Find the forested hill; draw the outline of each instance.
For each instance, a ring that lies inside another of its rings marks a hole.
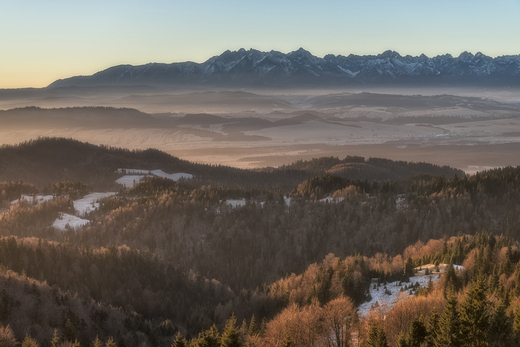
[[[407,178],[419,174],[451,178],[455,175],[462,177],[465,172],[453,168],[443,167],[425,163],[412,163],[373,158],[367,159],[360,157],[347,157],[342,160],[338,158],[321,158],[308,161],[298,161],[293,164],[274,169],[252,170],[245,170],[228,167],[192,163],[154,149],[142,150],[135,150],[93,145],[70,139],[58,138],[44,138],[10,146],[3,146],[0,150],[0,181],[20,180],[42,187],[50,183],[65,180],[75,181],[79,180],[92,186],[96,189],[114,189],[114,182],[117,177],[116,170],[120,168],[145,169],[149,170],[160,169],[168,173],[183,172],[193,174],[199,182],[247,187],[276,187],[286,192],[290,191],[302,181],[312,177],[326,173],[354,180],[382,181]]]
[[[97,190],[114,189],[114,181],[120,176],[115,173],[120,168],[143,169],[151,170],[160,169],[170,173],[185,172],[192,174],[201,179],[224,183],[231,182],[235,179],[242,177],[251,179],[262,175],[258,173],[248,172],[234,168],[191,163],[155,149],[139,150],[133,150],[103,146],[98,146],[70,139],[58,138],[44,138],[29,141],[13,146],[3,146],[0,150],[0,181],[20,180],[42,187],[50,183],[65,180],[74,181],[78,180],[91,185]]]
[[[300,160],[288,165],[281,166],[278,170],[287,171],[302,171],[316,176],[325,174],[329,174],[353,180],[363,180],[374,181],[395,180],[404,179],[423,174],[434,176],[444,176],[450,178],[456,176],[461,177],[465,175],[464,171],[446,166],[440,166],[424,162],[418,163],[377,158],[367,158],[356,156],[348,156],[342,160],[336,157],[328,157],[318,158],[306,161]]]

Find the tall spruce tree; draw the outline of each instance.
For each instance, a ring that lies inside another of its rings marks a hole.
[[[408,344],[407,339],[404,333],[402,332],[400,332],[397,338],[396,345],[396,347],[409,347]]]
[[[259,333],[258,328],[255,318],[255,316],[253,315],[250,322],[248,330],[248,334],[251,336],[255,336]]]
[[[487,332],[489,345],[491,347],[512,347],[517,345],[514,342],[514,338],[512,321],[509,318],[506,313],[506,308],[505,304],[501,302],[496,308],[494,313],[491,318]]]
[[[520,345],[520,307],[516,307],[514,311],[513,330],[515,337],[515,341],[517,345]]]
[[[55,327],[53,335],[53,339],[51,341],[51,347],[58,347],[60,342],[59,340],[60,340],[58,335],[58,331]]]
[[[408,347],[420,347],[421,345],[426,339],[428,332],[425,325],[424,326],[422,315],[421,317],[414,319],[411,324],[406,337]]]
[[[376,321],[373,321],[370,326],[368,338],[367,343],[368,346],[373,347],[388,347],[386,336],[384,329],[380,323]]]
[[[101,340],[100,340],[98,335],[96,335],[96,338],[93,343],[93,347],[102,347],[102,343]]]
[[[227,320],[226,326],[222,334],[221,341],[221,347],[242,347],[242,342],[239,331],[236,327],[236,318],[234,312],[228,321]]]
[[[117,345],[115,341],[114,341],[112,337],[109,337],[109,338],[105,345],[107,347],[117,347]]]
[[[428,332],[426,341],[428,346],[428,347],[432,347],[435,346],[435,341],[437,341],[439,332],[439,324],[440,318],[435,308],[432,311],[428,320],[427,329]]]
[[[460,334],[460,327],[459,314],[457,310],[457,300],[452,292],[448,292],[448,296],[446,304],[442,315],[439,322],[439,326],[438,333],[436,338],[433,342],[435,347],[461,347]]]
[[[514,275],[514,296],[520,296],[520,262],[518,262],[515,268]]]
[[[453,263],[450,263],[447,267],[445,271],[444,278],[445,276],[444,283],[444,288],[443,286],[444,296],[447,298],[449,292],[457,292],[460,288],[460,282],[457,276],[456,275]]]
[[[172,345],[172,347],[187,347],[187,342],[183,335],[179,332],[178,332]]]
[[[193,347],[219,347],[220,345],[220,336],[217,328],[214,324],[210,329],[200,333],[195,343],[190,344],[195,346]]]
[[[461,305],[460,313],[461,331],[461,338],[462,346],[475,347],[488,347],[487,334],[489,323],[490,318],[488,310],[488,304],[486,296],[486,287],[484,277],[479,276],[470,284],[469,288]]]
[[[36,341],[36,340],[32,338],[28,335],[27,334],[22,342],[21,347],[39,347],[39,345]]]

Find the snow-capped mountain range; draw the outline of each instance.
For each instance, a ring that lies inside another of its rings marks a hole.
[[[263,52],[253,49],[247,50],[227,51],[202,63],[186,62],[168,64],[162,63],[151,63],[139,66],[125,65],[114,66],[90,76],[78,76],[55,81],[48,87],[85,86],[121,86],[125,85],[186,86],[206,85],[211,86],[324,86],[365,84],[369,85],[388,84],[485,85],[520,85],[520,55],[504,56],[493,58],[480,53],[474,54],[465,52],[456,57],[447,54],[430,58],[424,55],[414,57],[409,55],[403,56],[394,51],[387,51],[378,55],[357,56],[327,55],[322,58],[317,57],[302,48],[286,54],[277,51]]]

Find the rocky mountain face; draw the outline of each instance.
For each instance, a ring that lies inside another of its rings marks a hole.
[[[364,85],[520,85],[520,55],[493,58],[480,53],[474,54],[465,52],[456,57],[447,54],[430,58],[424,55],[414,57],[409,55],[403,56],[393,50],[377,55],[358,56],[326,55],[322,59],[301,48],[287,54],[275,51],[265,52],[250,50],[227,51],[202,63],[187,62],[167,64],[159,63],[151,63],[139,66],[125,65],[114,66],[90,76],[78,76],[55,81],[48,87],[89,86],[117,86],[140,85],[167,86],[273,86],[323,86]]]

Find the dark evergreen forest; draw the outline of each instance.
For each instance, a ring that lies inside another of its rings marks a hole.
[[[311,344],[323,346],[513,346],[520,342],[520,256],[518,242],[520,235],[520,167],[495,169],[468,176],[459,170],[422,163],[397,162],[384,159],[355,157],[315,159],[281,167],[253,171],[190,163],[155,150],[135,151],[95,146],[67,139],[43,139],[0,149],[0,310],[0,341],[2,345],[80,346],[307,346]],[[376,278],[378,284],[396,281],[406,283],[416,267],[428,264],[455,264],[464,266],[459,272],[448,266],[440,281],[425,288],[413,287],[413,295],[388,308],[375,308],[366,316],[359,316],[355,308],[369,299],[369,288]],[[81,229],[56,230],[51,224],[62,213],[74,214],[73,201],[91,192],[112,190],[118,194],[100,201],[100,207],[84,216],[91,222]],[[118,167],[192,173],[195,179],[175,181],[151,176],[127,190],[116,184]],[[26,201],[10,205],[22,195],[40,194],[54,195],[54,199],[41,203]],[[242,201],[236,206],[228,201]]]

